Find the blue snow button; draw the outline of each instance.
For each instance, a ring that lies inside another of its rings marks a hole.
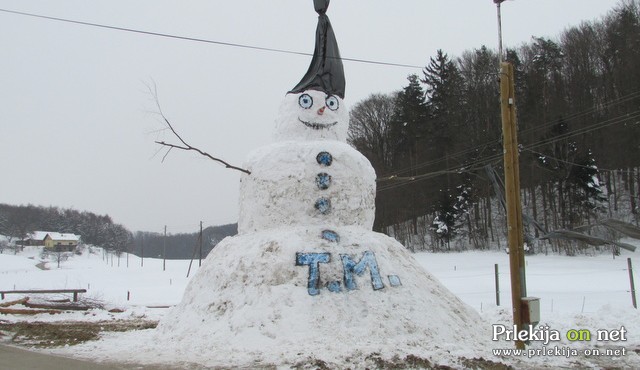
[[[319,164],[323,166],[330,166],[332,163],[333,159],[331,154],[325,151],[322,151],[324,152],[320,152],[317,156],[316,159]]]
[[[320,198],[316,201],[314,206],[320,213],[325,214],[329,213],[331,209],[331,203],[330,199],[322,197],[323,198]]]
[[[317,186],[320,190],[324,190],[328,189],[331,183],[331,177],[329,174],[325,173],[319,173],[316,177],[316,184]]]
[[[332,242],[338,243],[340,241],[340,237],[335,231],[331,230],[323,230],[321,234],[321,237],[326,240]]]

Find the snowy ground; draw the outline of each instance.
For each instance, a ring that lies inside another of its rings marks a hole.
[[[561,341],[544,342],[544,333],[539,334],[541,340],[533,340],[524,355],[496,355],[495,349],[514,348],[511,342],[489,340],[484,359],[513,365],[518,368],[527,367],[617,367],[640,368],[640,311],[632,309],[627,258],[631,257],[635,268],[636,286],[640,286],[640,259],[637,254],[623,251],[621,256],[614,257],[610,254],[599,254],[573,257],[544,255],[527,256],[527,281],[528,295],[541,298],[541,326],[546,328],[547,339],[554,331],[560,335]],[[145,258],[144,263],[137,257],[124,255],[120,258],[104,255],[100,249],[63,261],[58,269],[56,262],[48,262],[46,271],[36,266],[41,262],[38,248],[30,247],[17,255],[0,253],[0,290],[84,288],[88,290],[86,297],[102,301],[110,308],[124,308],[124,313],[110,313],[104,310],[56,315],[39,315],[27,319],[35,321],[52,321],[75,320],[93,321],[136,318],[159,320],[166,314],[169,306],[179,303],[189,278],[186,277],[190,261],[167,260],[163,270],[163,260]],[[434,275],[449,289],[466,303],[479,312],[484,321],[479,323],[490,335],[494,324],[510,325],[510,307],[508,254],[493,251],[443,254],[420,253],[415,255],[418,262]],[[67,355],[100,359],[110,350],[102,345],[97,353],[90,344],[52,350]],[[148,331],[107,334],[121,338],[123,342],[145,341],[149,336]],[[622,328],[626,340],[611,341],[597,340],[596,335],[597,330],[606,330],[617,336]],[[496,306],[494,264],[499,264],[499,276],[501,307]],[[593,336],[590,341],[568,341],[566,335],[583,334],[589,329]],[[0,321],[24,321],[25,317],[2,315]],[[593,352],[594,348],[603,352],[608,349],[619,352],[596,356]],[[198,271],[198,260],[192,264],[191,277]],[[8,294],[1,303],[20,297]]]

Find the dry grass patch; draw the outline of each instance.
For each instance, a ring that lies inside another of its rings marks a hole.
[[[102,332],[121,332],[135,330],[151,329],[157,327],[157,322],[148,320],[115,320],[113,321],[83,322],[22,322],[14,323],[0,322],[0,337],[4,338],[8,337],[13,344],[33,346],[41,348],[66,346],[67,345],[74,345],[85,342],[99,339]]]

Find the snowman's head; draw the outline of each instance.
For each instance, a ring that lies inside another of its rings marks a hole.
[[[331,95],[322,91],[309,89],[299,93],[289,93],[285,96],[276,120],[275,141],[290,140],[312,140],[325,139],[345,142],[347,137],[349,115],[342,98],[336,95]]]

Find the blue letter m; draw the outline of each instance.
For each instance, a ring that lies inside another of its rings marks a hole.
[[[376,290],[383,289],[384,287],[379,271],[376,259],[374,253],[370,251],[366,251],[358,263],[354,262],[348,255],[340,254],[342,260],[344,273],[344,284],[347,290],[357,290],[357,285],[352,274],[362,275],[368,266],[370,272],[373,289]]]

